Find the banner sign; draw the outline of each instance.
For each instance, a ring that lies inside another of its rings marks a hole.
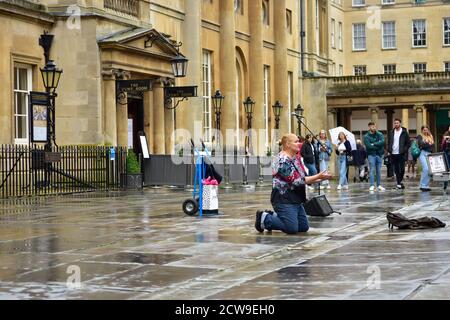
[[[186,86],[182,87],[165,87],[164,89],[166,99],[167,98],[182,98],[197,97],[197,86]]]

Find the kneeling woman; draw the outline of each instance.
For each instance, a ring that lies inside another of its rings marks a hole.
[[[297,136],[293,134],[284,135],[281,141],[282,147],[282,151],[279,153],[272,166],[273,172],[273,187],[271,197],[271,203],[276,213],[257,212],[256,217],[255,228],[262,233],[265,229],[269,231],[275,230],[279,230],[289,234],[294,234],[298,232],[308,232],[309,226],[305,211],[302,204],[306,202],[306,196],[305,185],[330,179],[333,177],[324,171],[320,173],[312,176],[307,176],[303,165],[298,157],[299,149],[299,140]]]

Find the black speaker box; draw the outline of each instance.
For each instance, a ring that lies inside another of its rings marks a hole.
[[[335,212],[332,208],[325,195],[321,195],[312,198],[304,204],[304,208],[305,210],[307,215],[312,216],[318,216],[325,217],[330,215]]]

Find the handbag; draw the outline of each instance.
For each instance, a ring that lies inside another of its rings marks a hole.
[[[421,151],[416,141],[413,141],[411,144],[411,154],[414,159],[417,159],[420,155]]]

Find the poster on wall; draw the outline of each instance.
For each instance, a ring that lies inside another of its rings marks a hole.
[[[47,142],[47,130],[48,112],[49,98],[47,93],[37,92],[30,92],[30,115],[31,113],[30,122],[30,128],[31,142],[36,143],[40,143]]]

